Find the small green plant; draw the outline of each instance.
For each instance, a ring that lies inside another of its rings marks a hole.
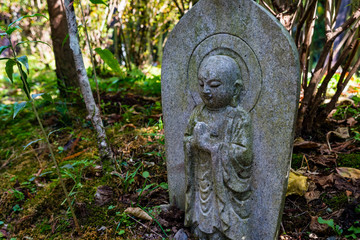
[[[18,200],[16,201],[20,201],[24,200],[25,197],[23,193],[15,189],[13,190],[12,190],[14,197]]]
[[[17,204],[13,207],[13,211],[15,212],[19,212],[23,209],[18,205],[20,204]]]
[[[112,174],[122,179],[122,183],[124,192],[127,193],[128,191],[129,186],[136,180],[134,179],[139,169],[140,169],[142,165],[141,162],[134,172],[131,173],[127,172],[126,172],[125,176],[123,176],[118,173],[114,173]]]
[[[333,219],[325,220],[321,217],[320,218],[319,216],[318,221],[321,224],[325,224],[329,226],[331,228],[332,228],[335,233],[339,236],[341,236],[343,232],[343,230],[339,225],[335,225]]]
[[[145,178],[145,179],[142,189],[140,191],[138,198],[138,203],[140,202],[142,194],[144,191],[150,188],[154,185],[155,185],[154,183],[146,185],[148,179],[150,175],[151,174],[147,171],[144,171],[142,174],[143,178]]]
[[[9,44],[4,46],[0,46],[0,54],[6,49],[10,49],[13,57],[0,58],[0,60],[5,60],[6,62],[5,70],[8,77],[13,84],[14,78],[13,80],[14,67],[15,65],[20,75],[20,79],[22,83],[24,92],[28,100],[28,101],[15,104],[13,118],[19,113],[29,102],[39,124],[44,140],[46,141],[47,147],[50,153],[51,158],[56,168],[59,179],[65,195],[67,201],[72,214],[75,225],[77,231],[80,232],[80,227],[77,218],[73,209],[71,201],[65,185],[60,172],[60,169],[54,155],[53,150],[49,141],[48,135],[45,130],[35,105],[35,99],[40,96],[44,95],[43,93],[39,94],[31,94],[30,86],[28,81],[29,69],[28,56],[22,56],[18,57],[15,48],[25,43],[34,42],[39,42],[48,45],[47,43],[40,41],[22,41],[18,43],[14,46],[11,39],[12,35],[15,31],[22,30],[18,24],[21,20],[25,18],[38,17],[42,17],[47,18],[43,15],[38,13],[33,15],[26,15],[19,18],[2,29],[5,32],[0,33],[0,37],[3,38],[4,37],[8,39]],[[16,212],[21,210],[18,204],[12,209]]]
[[[125,230],[121,229],[118,233],[118,229],[122,226],[128,227],[134,225],[133,221],[131,221],[128,215],[124,212],[116,212],[116,216],[119,217],[120,217],[119,223],[117,225],[115,232],[115,234],[120,235],[121,235],[125,234]]]
[[[349,233],[350,231],[350,234],[345,236],[346,239],[352,238],[353,239],[359,239],[357,235],[358,234],[360,234],[360,226],[353,226],[356,224],[359,225],[360,223],[359,221],[354,222],[354,225],[353,225],[348,229],[347,230]]]

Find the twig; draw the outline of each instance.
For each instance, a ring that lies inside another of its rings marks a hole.
[[[272,14],[275,16],[277,15],[273,10],[272,8],[271,10],[271,8],[267,3],[262,0],[261,1],[262,5]]]
[[[38,162],[41,169],[42,169],[42,165],[41,161],[36,153],[36,151],[34,154]],[[31,146],[31,147],[33,150],[35,149]]]
[[[149,230],[158,236],[162,238],[163,238],[163,236],[157,233],[150,228],[134,218],[132,217],[133,216],[127,215],[129,217],[133,220]]]
[[[282,221],[281,223],[281,227],[284,234],[286,234],[286,232]]]
[[[66,157],[62,159],[65,161],[66,160],[72,159],[78,156],[79,156],[83,153],[89,150],[88,149],[88,148],[80,152],[74,154]]]
[[[77,139],[75,140],[72,147],[70,151],[67,155],[67,157],[71,156],[71,155],[73,152],[80,139],[81,135],[81,132],[78,137],[79,138],[75,138]]]
[[[179,10],[182,17],[184,14],[184,13],[180,6],[176,0],[173,0],[173,1]]]

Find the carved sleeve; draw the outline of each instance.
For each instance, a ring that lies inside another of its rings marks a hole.
[[[195,108],[189,120],[184,136],[183,146],[184,148],[184,154],[185,160],[184,158],[185,168],[185,184],[186,188],[185,197],[185,226],[189,226],[192,224],[193,214],[193,207],[191,203],[193,198],[194,191],[193,187],[194,177],[194,170],[192,158],[192,152],[193,132],[196,122],[196,118],[199,113],[199,109]]]
[[[246,168],[251,166],[252,162],[251,136],[251,130],[250,119],[249,114],[244,111],[239,112],[241,115],[233,119],[232,134],[230,141],[230,145],[229,152],[230,160],[235,168],[241,167],[242,168]]]
[[[232,119],[232,122],[229,127],[231,136],[228,140],[228,142],[224,142],[221,151],[222,157],[222,163],[224,171],[223,173],[224,181],[229,188],[234,192],[239,193],[247,192],[249,189],[249,185],[248,181],[251,175],[252,157],[251,140],[251,127],[249,114],[242,110],[238,111]]]

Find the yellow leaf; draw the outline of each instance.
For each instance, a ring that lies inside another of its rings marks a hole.
[[[128,207],[130,208],[127,208],[124,212],[138,218],[145,220],[151,221],[152,219],[145,211],[138,207],[132,208],[133,207]]]
[[[338,167],[340,168],[336,168],[336,170],[340,176],[353,179],[360,179],[360,170],[354,168],[344,167]]]
[[[309,185],[307,181],[307,177],[295,171],[291,170],[289,175],[288,186],[286,196],[288,196],[294,194],[301,196],[303,196],[308,189],[308,185]]]

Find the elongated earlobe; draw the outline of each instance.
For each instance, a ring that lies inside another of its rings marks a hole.
[[[238,79],[234,84],[234,94],[230,105],[233,107],[236,107],[238,104],[239,99],[241,91],[242,91],[243,87],[241,79]]]

